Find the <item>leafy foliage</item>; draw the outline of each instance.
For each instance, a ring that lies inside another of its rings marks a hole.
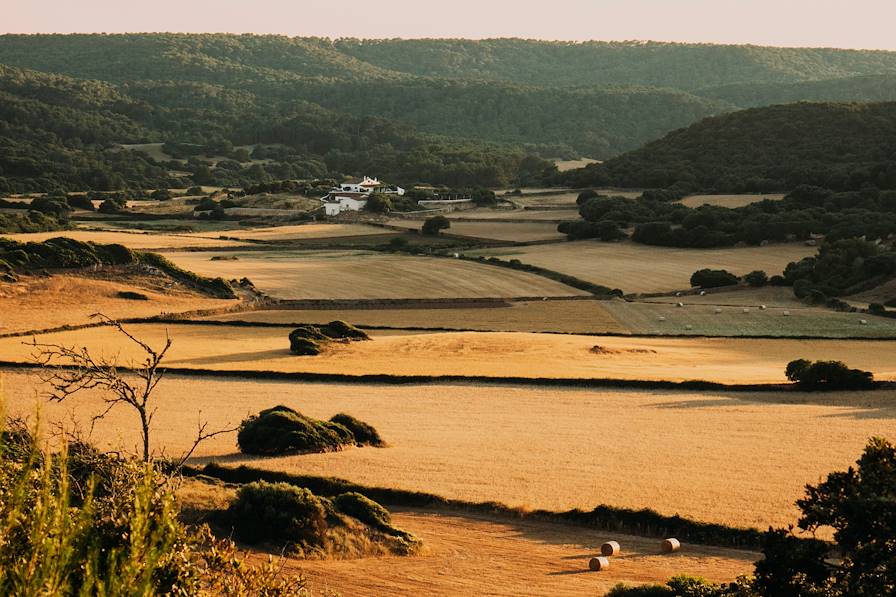
[[[854,390],[871,389],[874,385],[872,373],[847,367],[844,363],[837,361],[821,361],[811,362],[802,358],[788,363],[786,370],[786,375],[789,380],[795,382],[800,389],[809,391],[822,390]]]
[[[382,441],[375,429],[346,415],[340,415],[328,421],[320,421],[307,417],[288,407],[280,405],[265,410],[244,420],[239,427],[237,440],[240,451],[246,454],[265,455],[275,455],[289,453],[310,453],[336,451],[348,445],[382,445]],[[340,421],[347,421],[360,432],[357,437],[351,428],[345,425]]]

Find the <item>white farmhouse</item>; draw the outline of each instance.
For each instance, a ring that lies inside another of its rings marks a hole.
[[[400,196],[405,194],[405,189],[394,185],[387,185],[374,178],[364,177],[360,180],[341,184],[338,188],[332,189],[325,197],[321,198],[326,216],[334,216],[347,211],[360,211],[366,206],[367,198],[372,194],[377,193]]]

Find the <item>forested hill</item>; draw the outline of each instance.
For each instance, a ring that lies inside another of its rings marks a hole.
[[[0,191],[88,188],[199,183],[239,184],[291,177],[374,173],[403,184],[421,181],[450,184],[515,185],[538,180],[546,166],[539,158],[577,157],[610,158],[705,118],[752,106],[803,100],[871,101],[896,100],[896,53],[883,52],[647,43],[559,43],[516,40],[452,40],[370,41],[213,34],[129,34],[121,35],[0,35]],[[120,144],[141,144],[165,142],[185,163],[162,163],[146,155],[122,150]],[[202,152],[227,159],[202,162]],[[249,145],[250,157],[232,147]]]
[[[810,103],[806,102],[751,109],[708,119],[670,134],[641,148],[600,164],[567,173],[563,177],[563,182],[579,186],[614,185],[640,187],[677,187],[686,191],[733,192],[790,190],[804,183],[834,190],[858,190],[872,186],[882,189],[896,189],[896,102],[862,104],[850,103]]]
[[[829,79],[871,74],[896,73],[896,52],[806,48],[779,48],[744,45],[722,45],[649,42],[551,42],[516,39],[473,40],[367,40],[345,39],[334,42],[334,47],[346,54],[378,67],[400,72],[434,77],[479,78],[542,85],[637,85],[694,90],[709,86],[749,82],[790,82]]]

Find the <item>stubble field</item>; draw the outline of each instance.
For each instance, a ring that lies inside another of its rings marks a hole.
[[[816,249],[798,244],[774,245],[763,247],[752,247],[698,250],[648,246],[629,242],[606,243],[587,240],[534,246],[490,249],[470,252],[471,255],[495,256],[504,259],[518,259],[525,263],[557,271],[612,288],[620,288],[628,293],[651,293],[690,288],[690,276],[697,270],[705,268],[726,269],[737,275],[743,275],[757,269],[765,270],[769,275],[781,273],[788,263],[815,254]]]
[[[575,296],[587,293],[533,274],[452,259],[395,255],[361,251],[284,251],[257,252],[173,252],[166,255],[179,266],[205,276],[231,278],[249,277],[258,289],[272,296],[283,299],[446,298]],[[238,261],[210,261],[213,256],[237,257]]]
[[[166,363],[171,367],[225,371],[259,371],[361,375],[384,374],[396,376],[460,376],[644,380],[669,381],[703,380],[724,383],[783,383],[786,364],[792,359],[837,360],[872,371],[879,380],[896,379],[896,351],[891,351],[892,342],[868,340],[823,340],[716,338],[635,338],[501,332],[442,332],[372,331],[372,341],[329,344],[320,356],[296,357],[289,352],[288,334],[292,327],[233,327],[209,325],[129,324],[128,330],[153,345],[161,345],[168,334],[174,341]],[[123,362],[141,358],[139,351],[108,326],[38,335],[37,342],[84,346],[99,354],[118,355]],[[0,339],[0,352],[8,360],[26,362],[32,350],[17,338]]]
[[[508,385],[431,384],[403,386],[327,384],[170,376],[158,388],[159,409],[154,422],[155,448],[177,456],[189,447],[200,416],[214,428],[233,426],[250,413],[282,403],[319,419],[344,411],[376,426],[390,447],[350,449],[336,453],[257,459],[237,455],[234,435],[218,436],[200,447],[199,457],[290,472],[344,478],[364,484],[418,491],[474,501],[496,500],[512,506],[558,510],[602,504],[635,508],[650,507],[664,513],[739,526],[787,525],[798,515],[793,502],[803,494],[803,486],[853,463],[870,435],[891,436],[896,429],[896,393],[889,391],[862,393],[738,393],[530,388]],[[24,371],[5,371],[4,376],[7,407],[14,414],[33,414],[40,388],[34,375]],[[93,438],[103,446],[135,447],[135,417],[127,410],[116,410],[96,427]],[[79,420],[84,426],[104,406],[95,394],[76,402],[42,405],[43,422]]]

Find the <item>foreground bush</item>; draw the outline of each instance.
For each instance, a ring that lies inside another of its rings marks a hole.
[[[232,526],[239,540],[251,544],[269,544],[305,555],[338,552],[349,553],[353,551],[370,552],[367,543],[374,542],[382,553],[407,554],[413,552],[420,543],[414,536],[392,526],[390,513],[381,505],[359,494],[350,493],[337,496],[333,499],[317,496],[307,489],[286,483],[271,483],[259,481],[242,486],[238,491],[236,498],[224,515],[224,519]]]
[[[309,418],[286,406],[281,405],[265,410],[243,421],[239,427],[237,440],[241,453],[257,455],[276,455],[290,453],[318,453],[338,450],[347,445],[382,445],[382,441],[374,428],[347,415],[338,415],[329,421],[322,421]],[[340,421],[348,422],[359,432],[360,437],[356,436],[351,428],[344,425]]]
[[[647,585],[632,587],[622,584],[617,585],[607,593],[607,597],[739,597],[750,597],[755,594],[749,592],[748,581],[742,580],[737,583],[722,585],[711,583],[701,578],[682,575],[671,578],[665,585]]]
[[[173,492],[173,482],[149,465],[104,454],[80,443],[59,454],[42,454],[29,430],[20,423],[0,425],[0,480],[0,595],[107,596],[196,595],[306,595],[303,578],[283,576],[274,564],[258,567],[249,566],[238,557],[233,543],[215,539],[206,527],[187,527],[178,518],[178,509]]]
[[[789,380],[796,383],[800,389],[809,391],[820,390],[859,390],[872,389],[874,385],[873,376],[871,372],[850,368],[840,361],[819,361],[813,362],[803,359],[799,359],[789,362],[786,368],[786,375]]]

